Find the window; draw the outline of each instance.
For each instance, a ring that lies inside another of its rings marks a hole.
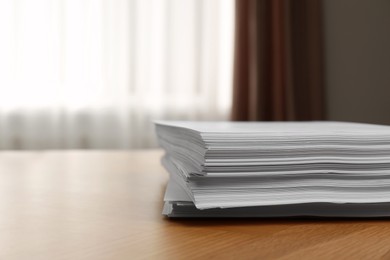
[[[201,1],[197,0],[118,0],[114,1],[106,0],[10,0],[0,2],[0,148],[7,149],[82,148],[138,148],[155,146],[152,119],[189,119],[206,120],[227,119],[230,111],[233,48],[234,0]]]

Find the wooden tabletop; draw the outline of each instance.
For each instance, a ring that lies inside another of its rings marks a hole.
[[[282,220],[246,219],[223,220],[219,219],[205,220],[168,220],[161,215],[163,195],[167,180],[167,174],[160,165],[161,151],[113,152],[94,151],[90,152],[73,151],[69,152],[0,152],[0,259],[174,259],[186,259],[201,258],[224,259],[334,259],[342,258],[355,259],[390,259],[390,220],[341,220],[334,219],[322,220],[286,219]]]

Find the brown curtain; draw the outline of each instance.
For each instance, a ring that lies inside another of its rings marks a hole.
[[[319,120],[324,119],[324,96],[323,85],[321,4],[320,0],[236,0],[236,20],[234,82],[232,119],[245,121],[264,120]]]

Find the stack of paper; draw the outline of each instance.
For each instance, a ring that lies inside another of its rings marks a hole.
[[[364,217],[379,216],[390,216],[390,127],[378,125],[332,122],[164,122],[156,122],[156,130],[159,142],[167,153],[161,161],[170,174],[170,178],[165,197],[164,214],[171,217],[261,217],[284,216],[360,216]]]

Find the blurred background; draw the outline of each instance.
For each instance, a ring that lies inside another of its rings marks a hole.
[[[390,1],[382,0],[207,0],[0,0],[0,149],[135,149],[157,147],[152,120],[238,120],[242,121],[273,120],[334,120],[390,124]]]

